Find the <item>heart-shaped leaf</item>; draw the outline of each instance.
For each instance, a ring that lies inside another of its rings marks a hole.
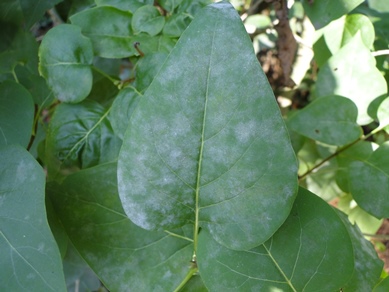
[[[59,100],[66,102],[71,102],[75,103],[84,99],[90,92],[92,85],[92,74],[90,65],[92,64],[93,56],[92,44],[89,39],[83,36],[80,28],[74,25],[64,24],[53,28],[46,34],[42,41],[39,51],[40,62],[39,66],[39,70],[42,76],[46,79],[49,86]]]
[[[31,136],[34,114],[34,105],[31,94],[21,85],[13,81],[4,81],[0,86],[0,146],[14,144],[18,144],[24,147],[27,147]]]
[[[350,190],[354,198],[358,205],[371,214],[378,218],[385,218],[389,217],[389,141],[379,146],[381,147],[377,148],[366,161],[355,161],[350,164],[349,176]]]
[[[331,95],[339,95],[351,99],[356,105],[358,109],[358,124],[363,125],[370,123],[372,120],[367,111],[370,104],[373,100],[387,93],[387,85],[385,79],[376,67],[376,62],[370,51],[363,42],[359,32],[353,38],[323,65],[319,72],[316,85],[316,95],[320,97]]]
[[[47,222],[45,208],[45,176],[42,168],[26,150],[17,145],[0,147],[0,238],[0,291],[66,291],[65,281],[63,275],[60,254]]]
[[[264,244],[247,251],[236,251],[228,249],[214,241],[206,230],[202,230],[199,236],[198,257],[198,262],[200,274],[206,286],[212,291],[338,291],[350,279],[354,269],[354,256],[352,244],[347,229],[337,214],[327,203],[308,191],[301,188],[289,217],[277,232]]]
[[[356,123],[358,111],[354,103],[349,99],[339,96],[328,96],[316,100],[303,109],[296,112],[296,114],[290,117],[287,122],[290,128],[299,133],[312,139],[328,144],[341,146],[356,140],[362,135],[362,130]]]
[[[116,176],[116,163],[109,163],[77,172],[67,177],[61,185],[53,184],[49,185],[49,194],[55,208],[71,240],[78,251],[107,287],[111,291],[174,291],[185,277],[191,265],[190,260],[192,256],[193,244],[187,237],[192,233],[192,229],[183,228],[172,233],[149,231],[144,230],[132,223],[124,213],[117,191]]]
[[[268,239],[284,221],[289,213],[296,195],[296,160],[281,116],[270,87],[253,51],[252,44],[236,11],[229,3],[224,2],[207,6],[190,25],[182,36],[148,89],[132,115],[119,158],[118,171],[119,192],[125,212],[134,223],[146,229],[170,229],[194,223],[194,241],[196,246],[198,227],[206,228],[217,241],[233,249],[245,249],[254,247]]]

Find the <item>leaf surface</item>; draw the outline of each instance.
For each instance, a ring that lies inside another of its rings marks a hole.
[[[95,0],[96,4],[99,6],[112,6],[125,11],[129,11],[133,14],[136,10],[144,5],[151,4],[153,4],[153,0],[130,0],[132,1],[124,0]]]
[[[81,27],[83,34],[90,38],[92,42],[94,51],[96,55],[107,58],[122,58],[139,55],[134,47],[134,43],[139,42],[141,45],[140,49],[146,54],[153,52],[160,51],[169,52],[174,45],[174,41],[164,36],[157,36],[153,37],[145,33],[134,35],[131,24],[133,18],[132,14],[126,11],[122,11],[113,7],[102,6],[86,10],[76,14],[70,18],[71,23]]]
[[[158,9],[152,5],[145,5],[136,10],[133,16],[131,24],[134,32],[136,34],[143,32],[147,33],[152,36],[157,35],[162,29],[165,23],[165,19],[160,13]]]
[[[289,118],[287,122],[290,128],[299,133],[312,139],[328,144],[341,146],[354,141],[362,135],[362,130],[356,123],[358,111],[354,103],[349,99],[339,96],[327,96],[316,100]]]
[[[350,190],[355,200],[361,208],[378,218],[384,218],[389,217],[389,142],[384,142],[378,149],[374,151],[368,159],[364,161],[355,161],[350,164],[349,176]]]
[[[83,100],[89,93],[91,89],[93,80],[90,66],[93,60],[93,53],[91,41],[82,35],[80,28],[74,25],[64,24],[55,27],[48,32],[43,39],[39,51],[40,62],[39,67],[40,74],[44,77],[57,98],[62,101],[75,103]]]
[[[307,190],[300,188],[299,192],[289,217],[272,238],[263,244],[247,251],[236,251],[228,249],[214,241],[206,230],[202,230],[199,237],[198,262],[200,274],[205,284],[210,291],[337,291],[349,280],[353,272],[354,263],[353,258],[353,250],[350,238],[346,228],[336,213],[329,205]]]
[[[45,176],[42,168],[26,150],[16,145],[0,147],[0,238],[0,291],[66,291],[59,250],[47,222],[45,206]]]
[[[376,62],[370,51],[366,47],[363,43],[359,32],[353,38],[323,65],[318,75],[315,92],[318,97],[322,97],[330,95],[339,95],[351,99],[356,105],[358,109],[358,115],[357,124],[364,125],[370,123],[372,120],[367,111],[370,104],[373,100],[387,93],[387,87],[385,79],[376,67]]]
[[[288,215],[296,194],[296,161],[287,132],[272,92],[254,54],[251,42],[237,13],[231,5],[225,2],[208,6],[190,25],[182,36],[148,89],[132,115],[119,158],[118,171],[119,192],[125,212],[134,223],[145,229],[175,228],[191,223],[209,230],[215,239],[229,247],[237,249],[246,249],[258,245],[270,237],[279,227]]]
[[[96,102],[90,100],[86,100],[78,104],[60,104],[56,109],[51,121],[47,135],[46,146],[46,159],[48,163],[48,172],[50,177],[55,177],[58,171],[75,168],[87,168],[99,164],[116,160],[121,145],[121,141],[114,133],[111,125],[107,117],[109,111]]]
[[[21,85],[13,81],[5,81],[0,84],[0,146],[14,144],[18,144],[24,147],[27,147],[30,139],[34,117],[34,105],[31,94]]]
[[[377,116],[380,126],[380,128],[383,128],[388,134],[389,132],[389,98],[386,98],[379,106],[377,112]]]
[[[54,184],[50,185],[49,194],[58,215],[68,233],[70,239],[78,251],[103,282],[107,288],[113,291],[126,291],[130,289],[134,291],[173,291],[179,284],[189,269],[193,246],[192,242],[163,232],[146,231],[138,227],[130,221],[123,211],[117,191],[116,176],[116,163],[109,163],[78,172],[67,177],[61,185]],[[174,232],[186,238],[188,232],[184,228]]]

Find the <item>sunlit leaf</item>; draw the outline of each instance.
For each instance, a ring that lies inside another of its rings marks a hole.
[[[66,291],[59,251],[47,222],[45,207],[45,176],[42,168],[26,150],[19,146],[13,145],[0,147],[0,238],[0,291]]]
[[[56,97],[62,101],[67,102],[78,102],[84,99],[90,92],[92,85],[92,74],[90,66],[92,64],[93,56],[92,46],[90,40],[82,35],[80,28],[74,25],[66,24],[55,27],[48,32],[43,39],[42,43],[39,50],[39,55],[40,59],[39,70],[42,76],[46,79],[49,86],[53,91]]]
[[[290,142],[271,89],[253,51],[252,44],[237,13],[229,3],[219,3],[207,7],[190,25],[182,36],[132,114],[119,159],[118,170],[119,193],[126,213],[134,223],[146,229],[174,228],[194,223],[209,231],[218,242],[235,249],[245,249],[258,245],[270,237],[279,227],[288,215],[296,194],[296,162]]]
[[[331,145],[344,145],[354,141],[362,135],[362,130],[356,123],[358,111],[354,103],[349,99],[339,96],[327,96],[314,101],[303,109],[298,111],[287,120],[288,126],[295,131],[312,139]]]
[[[386,95],[387,91],[387,85],[385,79],[375,66],[376,61],[367,47],[363,43],[359,32],[353,38],[323,65],[319,72],[316,85],[316,95],[320,97],[331,95],[338,95],[346,97],[352,100],[356,105],[358,109],[358,124],[363,125],[370,123],[373,119],[368,115],[367,110],[371,102],[382,95]]]
[[[380,105],[378,108],[377,113],[377,117],[379,121],[381,127],[388,133],[389,133],[389,98],[386,98]]]
[[[348,281],[353,273],[354,265],[352,244],[346,228],[337,214],[327,203],[308,191],[300,188],[299,192],[289,217],[276,233],[264,244],[247,251],[236,251],[228,249],[214,241],[207,231],[202,230],[199,237],[198,260],[200,274],[206,286],[212,291],[337,291]]]
[[[6,81],[0,84],[0,146],[14,144],[18,144],[24,147],[27,147],[31,136],[34,114],[34,105],[31,94],[21,85],[12,81]]]

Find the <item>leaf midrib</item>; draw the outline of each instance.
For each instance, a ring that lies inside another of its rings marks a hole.
[[[193,239],[194,243],[194,249],[192,261],[196,262],[196,257],[198,241],[199,217],[199,200],[200,184],[200,180],[202,164],[203,153],[205,140],[205,123],[207,114],[207,110],[209,90],[209,86],[210,82],[209,82],[211,70],[212,58],[214,50],[214,41],[216,33],[217,22],[216,22],[213,30],[213,34],[211,42],[211,48],[208,66],[207,78],[205,95],[204,110],[202,122],[202,129],[200,146],[199,157],[199,161],[198,165],[196,181],[195,196],[195,216],[194,235]]]

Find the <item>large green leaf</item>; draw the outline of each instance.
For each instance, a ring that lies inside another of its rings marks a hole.
[[[359,32],[353,38],[323,65],[318,75],[315,94],[320,97],[331,95],[338,95],[346,97],[352,100],[356,105],[358,109],[358,124],[363,125],[370,123],[372,119],[367,112],[368,107],[373,100],[387,93],[387,85],[385,79],[376,67],[376,62],[370,51],[363,42]]]
[[[316,100],[303,109],[297,112],[287,120],[288,126],[295,131],[312,139],[331,145],[345,145],[359,138],[362,134],[362,130],[356,123],[358,111],[354,103],[350,100],[340,96],[328,96]]]
[[[86,100],[78,104],[62,104],[58,106],[51,120],[46,141],[46,158],[48,165],[48,171],[49,177],[55,178],[59,171],[90,167],[99,164],[116,160],[121,145],[121,141],[114,133],[110,123],[107,118],[109,111],[96,102],[90,100]]]
[[[192,242],[186,238],[188,232],[185,228],[175,231],[175,235],[164,232],[155,232],[143,230],[132,223],[124,213],[117,191],[116,176],[116,163],[110,163],[91,168],[68,176],[61,185],[51,185],[49,189],[50,197],[57,212],[71,240],[78,251],[103,282],[107,288],[113,291],[173,291],[180,283],[189,269],[193,246]]]
[[[191,223],[195,223],[194,241],[196,241],[198,226],[208,230],[217,241],[235,249],[247,249],[258,245],[270,237],[284,221],[289,213],[296,195],[296,160],[282,119],[270,87],[253,51],[252,44],[237,13],[229,3],[223,2],[207,6],[190,25],[182,36],[148,89],[132,115],[119,158],[118,171],[119,192],[125,212],[134,223],[146,229],[174,228]]]
[[[338,291],[351,277],[354,269],[353,250],[352,244],[346,228],[336,213],[329,205],[307,190],[300,188],[299,192],[289,217],[272,238],[263,244],[247,251],[236,251],[228,249],[214,241],[206,230],[202,230],[199,236],[198,261],[200,274],[206,286],[212,291]]]
[[[78,102],[84,99],[90,92],[92,85],[92,74],[90,66],[93,60],[93,53],[91,41],[82,35],[80,28],[74,25],[67,24],[63,24],[52,29],[46,34],[42,41],[39,51],[40,62],[39,66],[39,70],[42,76],[46,79],[49,86],[53,91],[56,97],[62,101],[67,102]]]
[[[19,24],[23,23],[26,27],[28,29],[37,21],[41,18],[46,11],[63,0],[46,0],[34,1],[12,0],[2,0],[0,3],[0,21],[10,22]]]
[[[362,0],[339,0],[335,1],[331,0],[317,0],[313,1],[307,0],[303,0],[304,9],[310,19],[312,23],[316,29],[323,27],[332,21],[351,11],[364,1]]]
[[[141,45],[141,49],[146,55],[150,52],[163,51],[168,52],[174,45],[174,41],[164,36],[152,37],[148,34],[142,33],[135,36],[131,28],[132,14],[128,12],[117,9],[113,7],[104,6],[100,6],[95,8],[86,10],[74,15],[70,18],[72,23],[82,28],[83,34],[90,38],[93,44],[94,54],[107,58],[123,58],[139,54],[134,47],[134,43],[139,42]]]
[[[0,291],[66,291],[59,251],[47,222],[45,207],[45,176],[42,168],[28,152],[17,145],[0,147],[0,227]]]
[[[27,147],[31,135],[34,116],[34,104],[31,95],[24,87],[17,83],[12,81],[6,81],[0,84],[0,146],[14,144],[18,144],[24,147]]]
[[[385,218],[389,217],[389,141],[380,146],[377,150],[376,149],[366,161],[356,161],[350,164],[349,174],[350,190],[355,200],[361,208],[378,218]]]

